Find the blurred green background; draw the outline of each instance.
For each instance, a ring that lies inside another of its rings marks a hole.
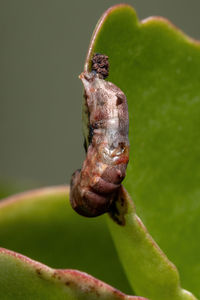
[[[0,170],[0,183],[18,185],[24,188],[65,183],[69,182],[72,173],[75,169],[80,168],[84,157],[84,151],[82,145],[83,141],[81,129],[81,116],[82,86],[78,76],[82,70],[91,35],[98,20],[103,12],[109,7],[122,1],[90,0],[79,1],[55,0],[0,0],[0,37],[1,41],[0,54]],[[134,6],[140,19],[153,15],[160,15],[167,18],[193,38],[200,39],[200,1],[194,0],[146,0],[125,1]]]

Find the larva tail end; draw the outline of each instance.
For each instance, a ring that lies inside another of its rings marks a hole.
[[[80,189],[80,172],[78,169],[72,176],[70,187],[70,202],[73,209],[79,214],[86,217],[96,217],[101,215],[109,211],[112,203],[112,197],[107,195],[100,195],[89,189],[84,188]]]

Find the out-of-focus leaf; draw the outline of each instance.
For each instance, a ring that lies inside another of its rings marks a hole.
[[[105,216],[95,219],[82,218],[73,211],[69,203],[68,193],[69,191],[68,187],[61,186],[59,187],[52,187],[35,190],[12,196],[0,202],[0,246],[18,252],[31,258],[56,268],[78,269],[88,273],[100,279],[129,294],[132,294],[132,290],[129,285],[117,256],[116,252],[105,222]]]

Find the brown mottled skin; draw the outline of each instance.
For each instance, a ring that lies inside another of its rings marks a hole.
[[[95,54],[92,59],[92,71],[94,71],[98,74],[103,78],[105,79],[108,75],[109,73],[109,69],[108,56],[100,54]]]
[[[85,90],[86,103],[88,108],[89,116],[89,124],[92,129],[92,138],[87,150],[87,154],[81,170],[77,170],[72,176],[71,182],[70,197],[71,204],[74,210],[80,214],[89,217],[94,217],[109,211],[112,203],[125,176],[126,169],[129,159],[129,151],[128,130],[129,126],[127,101],[123,92],[116,86],[112,83],[104,80],[101,74],[93,72],[83,72],[80,76],[84,86]]]

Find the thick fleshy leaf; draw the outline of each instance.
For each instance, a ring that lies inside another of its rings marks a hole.
[[[178,268],[183,287],[200,297],[200,244],[199,240],[200,232],[200,163],[200,44],[186,36],[165,19],[153,17],[139,23],[134,9],[127,5],[118,5],[108,10],[99,21],[92,39],[86,63],[85,69],[89,69],[91,55],[96,52],[108,55],[110,62],[110,73],[108,80],[114,83],[124,91],[128,99],[130,122],[130,143],[131,147],[130,158],[125,185],[133,199],[138,212],[148,229],[159,245]]]
[[[82,218],[73,211],[69,203],[68,195],[69,189],[64,186],[52,187],[35,190],[12,196],[0,202],[0,246],[20,253],[55,268],[79,269],[92,275],[106,282],[128,294],[133,294],[120,263],[107,228],[104,216],[96,219],[90,220],[86,218]]]
[[[177,269],[168,259],[149,234],[142,222],[136,214],[132,200],[124,188],[122,187],[117,200],[115,203],[115,208],[112,212],[111,216],[113,220],[109,219],[109,225],[120,257],[125,269],[127,275],[136,293],[147,297],[153,300],[193,300],[197,299],[190,293],[181,288],[179,276]]]
[[[18,300],[26,299],[61,300],[90,300],[100,299],[105,300],[145,300],[144,298],[131,296],[127,296],[124,294],[101,281],[94,278],[86,273],[74,270],[55,270],[15,252],[0,248],[0,299],[5,300],[13,299]]]

